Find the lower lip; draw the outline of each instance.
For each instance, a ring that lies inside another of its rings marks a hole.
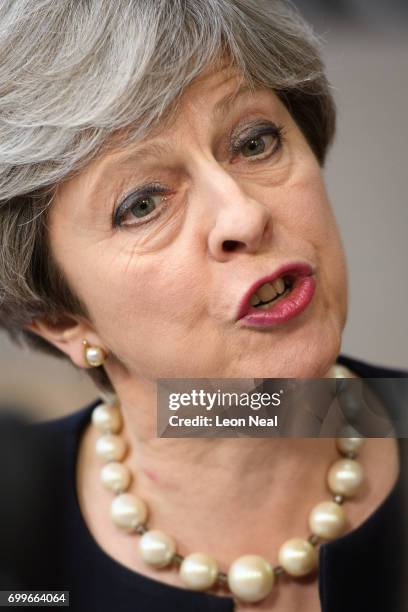
[[[295,282],[290,293],[286,297],[282,298],[267,310],[251,307],[249,311],[240,321],[248,326],[257,327],[269,327],[278,325],[290,320],[301,314],[307,307],[311,301],[315,292],[316,284],[315,279],[311,276],[305,277],[298,277]]]

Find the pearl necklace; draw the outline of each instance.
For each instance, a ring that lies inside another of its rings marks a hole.
[[[92,414],[92,423],[101,433],[96,442],[96,453],[104,462],[100,475],[101,483],[116,494],[111,505],[111,518],[118,527],[128,532],[135,532],[142,536],[139,541],[139,552],[143,561],[151,567],[161,568],[174,564],[178,566],[180,579],[185,586],[193,590],[207,590],[218,584],[228,587],[234,596],[244,602],[257,602],[269,596],[278,575],[285,573],[295,578],[307,575],[316,568],[318,559],[317,547],[321,541],[334,539],[343,533],[346,525],[346,515],[342,505],[345,500],[355,495],[360,489],[363,482],[363,469],[355,459],[363,442],[363,438],[336,438],[336,447],[342,458],[335,461],[328,470],[327,483],[333,499],[320,502],[310,511],[308,523],[311,532],[308,538],[294,537],[283,543],[278,552],[278,565],[273,565],[262,557],[255,554],[246,554],[233,561],[227,573],[221,572],[215,559],[203,552],[194,552],[184,557],[176,552],[176,544],[172,537],[159,530],[148,528],[146,522],[148,514],[146,503],[134,494],[126,493],[132,477],[128,467],[122,462],[127,450],[125,440],[116,434],[122,429],[122,420],[118,398],[108,402],[103,402],[94,408]],[[353,377],[352,373],[342,366],[336,365],[329,370],[329,378]]]

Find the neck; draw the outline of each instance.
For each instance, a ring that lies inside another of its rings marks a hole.
[[[254,550],[266,556],[274,554],[283,540],[297,534],[307,536],[307,516],[313,506],[327,497],[325,481],[328,466],[336,457],[334,441],[328,438],[156,438],[156,387],[152,383],[137,386],[117,388],[124,424],[122,434],[130,448],[126,461],[134,477],[133,492],[145,500],[151,510],[149,524],[168,533],[185,546],[185,552],[203,549],[203,541],[207,550],[217,555],[220,561],[228,564],[237,554],[237,550],[247,551]],[[265,542],[265,530],[273,522],[278,528]]]

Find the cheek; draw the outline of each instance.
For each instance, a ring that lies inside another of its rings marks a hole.
[[[316,234],[317,243],[318,265],[321,284],[321,289],[327,309],[334,314],[342,328],[345,322],[347,307],[347,282],[346,263],[344,251],[336,221],[323,187],[324,205],[321,212],[319,228]]]
[[[201,318],[204,307],[200,287],[205,282],[193,262],[169,251],[153,254],[120,256],[108,262],[100,256],[97,270],[88,268],[87,276],[90,280],[81,291],[96,327],[114,353],[125,361],[134,359],[135,354],[142,354],[160,352],[168,340],[174,342],[182,339],[196,328]]]
[[[291,233],[298,236],[300,240],[305,241],[305,253],[310,253],[317,266],[318,276],[321,282],[322,295],[326,306],[339,312],[339,317],[343,319],[345,315],[347,298],[347,277],[345,256],[337,224],[326,191],[319,167],[314,167],[312,163],[302,176],[291,185],[290,195],[287,200],[290,229]],[[297,206],[292,206],[295,201]]]

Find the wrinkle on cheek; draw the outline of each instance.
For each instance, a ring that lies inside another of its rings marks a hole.
[[[203,315],[204,306],[203,294],[203,281],[191,264],[188,269],[182,268],[178,262],[180,258],[174,260],[174,266],[170,257],[156,257],[149,255],[144,256],[131,251],[117,252],[111,264],[111,269],[116,271],[111,283],[111,287],[116,287],[115,293],[120,296],[120,302],[117,306],[118,312],[122,312],[130,327],[135,326],[135,319],[139,318],[140,324],[146,328],[160,329],[161,333],[165,333],[163,321],[169,326],[178,326],[181,334],[187,335],[193,332]]]
[[[105,259],[105,264],[102,265],[104,273],[112,274],[113,287],[116,282],[123,287],[125,281],[130,281],[131,285],[136,283],[141,284],[158,277],[154,269],[149,274],[149,269],[146,270],[146,259],[143,255],[139,254],[133,246],[120,244],[119,246],[112,240],[112,244],[108,244],[108,247],[101,243],[101,249],[99,255],[96,260],[102,263]]]
[[[129,275],[136,280],[138,278],[141,265],[140,259],[137,258],[137,254],[131,250],[128,252],[118,252],[117,255],[118,266],[122,277],[128,277]],[[124,263],[121,261],[124,260]]]

